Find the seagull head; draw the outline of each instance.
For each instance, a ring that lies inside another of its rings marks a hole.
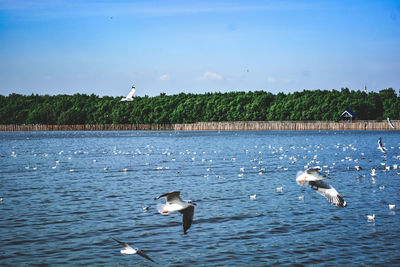
[[[297,178],[296,177],[296,181],[299,185],[303,185],[307,182],[305,172],[299,171],[296,176]]]
[[[197,206],[198,205],[191,200],[186,200],[187,203],[191,205]]]

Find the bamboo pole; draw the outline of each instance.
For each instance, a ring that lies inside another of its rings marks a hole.
[[[395,128],[391,128],[387,122],[368,121],[342,122],[318,121],[240,121],[238,122],[204,122],[180,124],[113,124],[91,125],[4,125],[0,125],[0,131],[7,131],[11,132],[16,131],[95,131],[136,130],[151,130],[198,131],[280,131],[284,130],[295,131],[307,131],[330,130],[334,131],[349,130],[354,130],[358,131],[367,130],[393,130],[400,129],[400,121],[393,121]]]

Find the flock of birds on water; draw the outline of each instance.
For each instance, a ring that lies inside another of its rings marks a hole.
[[[334,187],[323,180],[329,179],[329,177],[321,173],[321,167],[316,166],[308,168],[304,171],[300,171],[297,173],[296,182],[300,185],[309,184],[309,186],[319,194],[326,198],[328,202],[335,206],[343,208],[347,206],[347,203]],[[179,191],[173,191],[159,196],[153,199],[157,200],[161,198],[166,198],[166,204],[158,204],[158,212],[162,214],[167,214],[178,211],[182,214],[182,225],[184,234],[186,234],[192,224],[194,215],[195,205],[197,205],[190,200],[182,200]],[[123,254],[137,254],[153,262],[155,261],[138,248],[133,248],[128,244],[115,239],[114,240],[126,248],[120,252]],[[384,153],[386,153],[386,148],[383,146],[381,137],[378,140],[378,149]],[[375,221],[376,215],[372,214],[373,215],[367,215],[367,221],[371,222]],[[371,174],[373,178],[376,176],[376,172],[375,168],[371,168]],[[391,211],[396,208],[396,204],[389,204],[388,206]],[[283,187],[277,187],[275,191],[282,193],[283,191]],[[250,199],[256,199],[256,194],[254,194],[249,196]],[[355,169],[358,171],[362,168],[356,164]],[[149,210],[148,206],[142,207],[144,211]],[[298,196],[299,200],[303,200],[304,196]],[[397,169],[399,167],[395,164],[392,168]],[[388,166],[385,169],[386,171],[392,167]]]
[[[326,182],[329,178],[330,171],[326,170],[324,175],[320,166],[309,167],[315,163],[320,164],[316,156],[304,167],[306,170],[297,172],[296,181],[301,187],[308,183],[310,188],[314,190],[319,194],[326,198],[329,203],[338,207],[343,208],[347,206],[347,203],[334,187]],[[167,215],[173,212],[178,212],[182,214],[182,219],[183,233],[186,235],[193,222],[194,214],[196,203],[190,200],[182,200],[179,191],[168,192],[154,198],[154,200],[165,199],[165,204],[158,203],[157,208],[158,212],[163,215]],[[155,262],[151,257],[146,254],[139,248],[133,248],[128,244],[119,240],[112,238],[125,249],[120,250],[121,254],[136,254],[152,262]],[[400,169],[396,163],[392,166],[388,166],[384,163],[381,163],[384,167],[383,171],[395,170]],[[383,146],[381,137],[378,140],[378,149],[386,155],[387,149]],[[375,214],[365,216],[368,222],[374,222],[376,218]],[[376,168],[371,168],[372,183],[375,183],[376,172]],[[396,204],[389,204],[388,208],[393,211],[396,207]],[[277,187],[275,192],[283,193],[283,187]],[[253,194],[248,196],[252,200],[257,199],[257,194]],[[244,168],[240,168],[240,172],[237,176],[241,177],[244,172]],[[144,212],[149,211],[149,206],[142,206]],[[304,199],[304,194],[297,197],[300,201]],[[353,167],[358,171],[362,169],[359,165]],[[261,168],[259,174],[265,173],[265,169]],[[11,156],[16,158],[16,153],[12,151]],[[286,170],[288,169],[278,165],[278,169],[282,169]],[[58,159],[55,166],[51,168],[55,169],[59,163]],[[4,198],[0,196],[0,203],[3,203]],[[296,161],[295,157],[291,157],[292,163]],[[162,170],[164,167],[157,167],[156,170]],[[380,186],[379,189],[383,190],[385,186]],[[121,171],[125,172],[129,170],[125,168]],[[103,171],[109,171],[106,166]],[[37,170],[37,167],[33,167],[32,170]],[[208,174],[203,176],[208,179]],[[237,158],[231,158],[232,162]],[[400,155],[395,158],[400,159]],[[207,168],[208,173],[211,168]],[[70,172],[75,171],[70,168]],[[260,158],[259,163],[263,161]],[[67,159],[71,160],[71,156]],[[396,175],[400,175],[399,171]],[[5,155],[0,155],[2,158]],[[62,150],[59,154],[63,153]],[[345,158],[351,160],[351,158]],[[356,163],[358,160],[354,160]],[[324,166],[326,169],[328,166]],[[27,169],[30,167],[24,167]]]

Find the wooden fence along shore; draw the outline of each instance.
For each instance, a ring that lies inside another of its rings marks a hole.
[[[396,130],[400,129],[400,121],[393,121],[395,128],[391,128],[389,124],[385,121],[380,122],[374,121],[337,122],[321,121],[309,121],[305,122],[287,121],[243,121],[241,122],[203,122],[183,124],[116,124],[94,125],[0,125],[0,131],[103,131],[126,130],[160,130],[183,131],[250,131],[273,130],[290,130],[297,131],[320,130]]]

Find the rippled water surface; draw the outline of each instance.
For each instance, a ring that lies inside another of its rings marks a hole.
[[[0,265],[63,264],[117,266],[121,265],[190,266],[237,266],[294,265],[364,265],[399,264],[400,258],[400,131],[372,132],[158,132],[125,131],[121,132],[30,132],[0,133],[0,210]],[[295,181],[297,172],[316,165],[329,172],[329,183],[338,190],[349,205],[345,209],[333,206],[307,186],[299,186]],[[180,213],[164,216],[158,213],[156,205],[165,201],[153,199],[158,195],[180,189],[182,198],[196,202],[194,222],[187,235],[183,234]],[[119,245],[111,238],[117,238],[143,250],[157,262],[153,263],[136,255],[121,255]],[[387,150],[386,155],[377,149],[377,141],[380,136]],[[376,214],[376,221],[367,221],[368,214]],[[371,168],[376,168],[376,178],[371,177]],[[146,213],[141,209],[144,205],[151,206]],[[396,204],[396,208],[390,211],[388,204]],[[277,192],[276,187],[282,187],[284,192]],[[355,165],[361,166],[362,170],[356,171]],[[249,199],[254,193],[257,198]]]

